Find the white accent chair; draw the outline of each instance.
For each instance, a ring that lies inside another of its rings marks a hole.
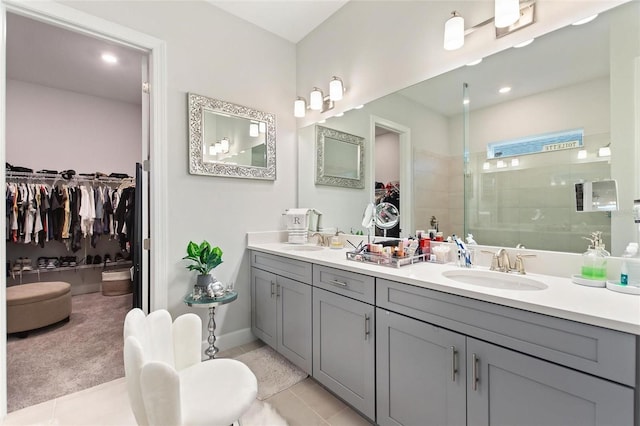
[[[200,317],[192,313],[181,315],[174,322],[167,310],[157,310],[146,316],[142,310],[134,309],[127,313],[124,324],[124,366],[129,398],[136,421],[140,426],[155,425],[200,425],[215,426],[230,425],[239,419],[255,400],[257,392],[257,381],[255,376],[245,364],[232,359],[215,359],[202,362],[201,340],[202,324]]]

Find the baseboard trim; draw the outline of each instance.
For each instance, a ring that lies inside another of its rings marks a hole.
[[[218,336],[216,336],[216,346],[220,351],[224,351],[242,345],[249,343],[257,339],[256,338],[251,331],[251,328],[245,328]],[[205,339],[201,344],[203,352],[209,345]]]

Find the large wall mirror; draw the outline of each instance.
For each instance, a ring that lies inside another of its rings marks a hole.
[[[275,180],[276,174],[276,136],[275,115],[239,105],[200,95],[188,93],[189,134],[189,170],[190,174]]]
[[[364,138],[321,126],[316,126],[316,184],[337,186],[351,188],[364,188]]]
[[[529,46],[508,49],[486,58],[476,66],[465,66],[371,102],[361,109],[349,111],[342,117],[328,119],[326,126],[353,134],[374,135],[371,117],[381,117],[410,128],[414,162],[400,166],[411,170],[413,181],[413,213],[415,229],[428,229],[433,215],[445,235],[472,233],[479,244],[511,247],[523,243],[527,248],[579,253],[587,249],[583,237],[596,230],[604,231],[609,251],[619,257],[629,241],[638,241],[638,230],[633,221],[633,200],[639,198],[640,182],[638,167],[640,113],[637,109],[637,91],[640,84],[640,2],[628,2],[602,13],[592,22],[579,26],[569,26],[539,37]],[[372,199],[372,176],[366,169],[365,189],[357,194],[313,186],[309,158],[314,158],[308,146],[314,136],[309,126],[299,130],[299,204],[312,206],[322,211],[325,225],[347,230],[359,228],[362,210]],[[487,145],[577,129],[583,131],[583,146],[503,158],[488,158]],[[617,180],[619,211],[576,212],[575,182]],[[509,86],[511,91],[500,95],[499,89]],[[369,141],[365,146],[365,157],[370,153]],[[403,229],[403,236],[414,231]]]

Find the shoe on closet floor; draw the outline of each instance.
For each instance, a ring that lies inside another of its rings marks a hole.
[[[47,257],[39,257],[37,260],[38,268],[41,269],[45,269],[47,264]]]
[[[116,253],[114,258],[115,262],[120,262],[124,260],[124,259],[121,253]]]
[[[77,257],[75,256],[71,256],[69,257],[68,258],[69,262],[69,266],[72,267],[76,267],[77,265]]]
[[[110,263],[112,262],[110,254],[105,254],[104,258],[104,262],[105,264]]]
[[[102,262],[102,257],[99,255],[95,255],[93,259],[93,264],[101,264]]]
[[[94,264],[93,263],[93,256],[91,255],[87,255],[85,260],[85,264],[88,265]]]
[[[60,260],[60,266],[63,267],[69,267],[69,258],[67,257],[61,257]]]

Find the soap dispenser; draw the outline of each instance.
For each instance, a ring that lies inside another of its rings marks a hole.
[[[587,237],[582,237],[590,241],[590,244],[587,251],[583,255],[583,265],[581,271],[582,278],[601,281],[606,281],[607,277],[607,259],[610,255],[605,249],[602,239],[602,232],[596,231],[591,233],[591,238]]]

